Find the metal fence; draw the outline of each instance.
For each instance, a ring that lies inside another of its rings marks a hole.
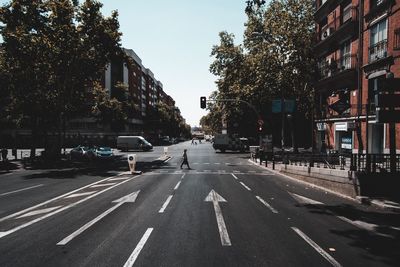
[[[326,155],[318,154],[320,155],[294,154],[289,154],[284,156],[284,163],[290,165],[307,166],[320,168],[324,168],[346,170],[356,171],[361,172],[376,173],[391,172],[391,161],[390,154],[336,154]],[[395,155],[395,171],[400,173],[400,155]]]

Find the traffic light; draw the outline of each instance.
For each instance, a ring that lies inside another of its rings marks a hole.
[[[207,108],[206,107],[206,97],[202,96],[201,98],[200,96],[200,107],[203,109]]]
[[[261,125],[259,125],[258,130],[260,132],[262,132],[263,128],[263,126]]]

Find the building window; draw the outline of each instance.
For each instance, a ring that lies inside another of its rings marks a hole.
[[[347,21],[352,19],[352,7],[351,3],[349,4],[343,8],[342,13],[342,24],[346,22]]]
[[[396,50],[400,50],[400,28],[397,28],[394,32],[394,49]]]
[[[347,41],[341,46],[340,51],[340,64],[339,69],[342,70],[350,69],[351,67],[351,44],[350,40],[348,41]]]
[[[387,19],[386,19],[382,21],[373,26],[370,31],[370,38],[369,57],[369,61],[372,62],[385,57],[387,56]]]

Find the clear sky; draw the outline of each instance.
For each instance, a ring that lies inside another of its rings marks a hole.
[[[163,83],[165,91],[173,97],[187,122],[193,126],[198,125],[200,118],[207,113],[200,108],[199,96],[208,96],[216,88],[215,83],[216,77],[209,72],[209,66],[212,61],[210,55],[212,46],[219,43],[218,32],[225,30],[235,34],[237,42],[242,42],[242,38],[246,19],[244,9],[246,5],[245,0],[138,0],[103,0],[103,14],[108,15],[113,10],[118,10],[121,30],[123,34],[122,43],[124,47],[133,49],[141,58],[144,65],[152,70],[158,80]]]
[[[244,10],[246,5],[245,0],[103,0],[103,15],[110,15],[112,10],[118,10],[119,14],[120,28],[123,34],[122,41],[123,46],[134,50],[142,60],[144,66],[151,69],[157,79],[163,83],[165,91],[174,98],[184,117],[191,126],[198,125],[200,118],[207,113],[200,108],[199,96],[208,96],[216,88],[215,83],[216,77],[209,72],[209,66],[213,59],[210,56],[212,46],[219,43],[218,33],[225,30],[236,35],[236,43],[242,42],[246,16]],[[10,1],[0,0],[1,5]]]

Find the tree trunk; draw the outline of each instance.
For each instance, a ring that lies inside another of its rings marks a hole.
[[[31,136],[30,153],[30,158],[34,158],[36,153],[37,135],[37,118],[33,118],[32,121]]]

